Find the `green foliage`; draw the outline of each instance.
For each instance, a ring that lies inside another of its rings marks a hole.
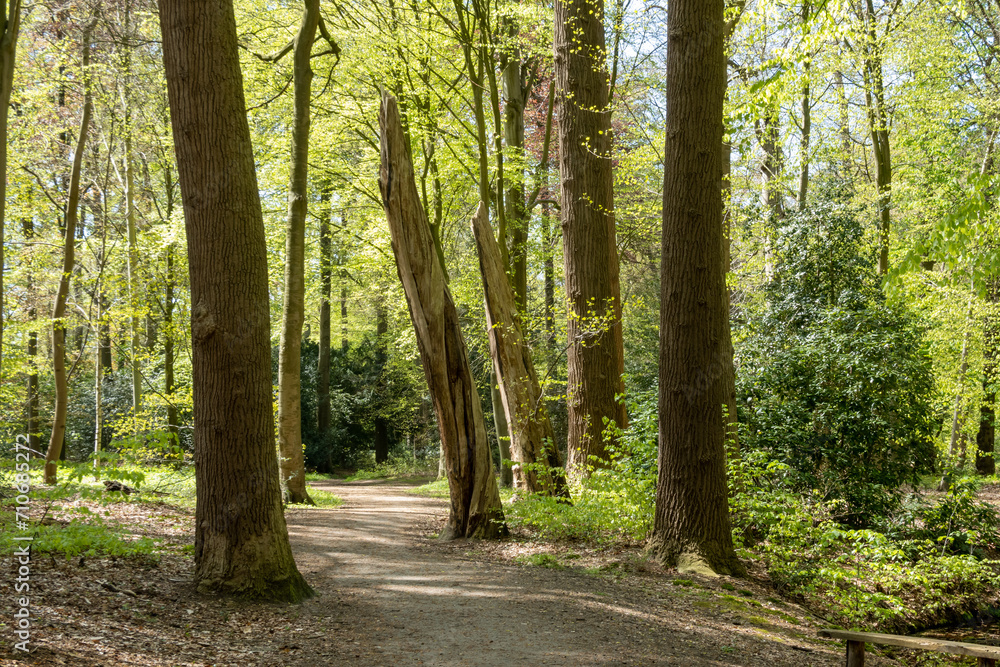
[[[35,525],[33,532],[32,549],[41,553],[58,554],[64,556],[67,560],[77,557],[133,557],[152,564],[159,560],[156,552],[157,544],[154,540],[144,537],[136,538],[105,522],[97,515],[88,511],[80,513],[87,515],[85,520],[74,520],[64,526],[57,523],[50,525]],[[5,530],[0,535],[0,546],[7,554],[22,544],[12,540],[18,533],[12,530]]]
[[[771,464],[760,451],[731,464],[731,479],[744,485],[732,498],[734,537],[742,557],[762,563],[772,580],[788,593],[820,611],[830,622],[872,630],[905,631],[963,619],[996,603],[1000,581],[996,563],[946,551],[949,542],[917,537],[928,527],[911,517],[909,522],[901,520],[894,533],[851,529],[834,520],[838,503],[787,492],[784,466]],[[946,498],[923,516],[939,516],[954,508],[956,500]],[[988,524],[971,524],[974,531],[991,530]]]
[[[516,557],[515,561],[521,564],[554,569],[561,569],[564,567],[559,561],[557,557],[552,554],[544,553],[537,553],[529,555]]]
[[[440,479],[408,490],[414,494],[437,498],[449,498],[449,488],[447,479]]]
[[[593,469],[589,477],[573,484],[571,489],[572,505],[548,496],[529,496],[518,499],[504,510],[509,525],[523,527],[549,539],[574,539],[604,542],[623,541],[629,543],[643,543],[651,530],[655,497],[656,453],[656,389],[636,395],[630,404],[632,420],[625,431],[611,425],[606,436],[614,444],[608,448],[611,458],[609,467]]]
[[[344,503],[343,499],[330,491],[310,486],[308,490],[309,495],[315,504],[316,508],[329,509],[338,507]],[[309,508],[310,506],[304,504],[303,508]]]
[[[962,478],[952,483],[944,496],[930,501],[915,496],[903,505],[903,510],[887,528],[886,532],[900,539],[911,539],[936,543],[941,553],[960,553],[982,555],[988,550],[996,550],[998,545],[997,527],[1000,523],[998,511],[993,505],[977,500],[976,495],[980,482],[974,478]]]
[[[919,324],[901,307],[888,305],[881,293],[872,250],[867,246],[858,212],[833,197],[790,217],[780,231],[781,243],[775,278],[769,286],[766,311],[753,315],[739,333],[742,340],[738,348],[738,385],[741,444],[746,449],[767,451],[771,460],[781,462],[789,490],[815,490],[822,499],[842,501],[835,508],[840,519],[861,526],[891,512],[898,502],[900,485],[930,470],[934,459],[933,379]]]
[[[348,481],[358,481],[432,475],[437,473],[437,460],[424,459],[420,460],[415,460],[409,457],[390,457],[389,461],[379,464],[370,463],[345,479]]]

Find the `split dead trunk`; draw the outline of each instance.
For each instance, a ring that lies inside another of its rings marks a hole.
[[[450,489],[450,516],[441,538],[493,538],[507,533],[492,464],[481,405],[458,320],[458,314],[448,289],[425,212],[421,206],[395,98],[385,93],[380,110],[381,146],[380,191],[391,234],[398,273],[405,292],[429,390],[434,402]]]
[[[552,495],[568,499],[569,495],[560,455],[554,443],[554,434],[529,350],[525,342],[515,295],[508,282],[498,245],[490,227],[486,205],[481,203],[471,223],[477,247],[485,297],[485,307],[491,355],[510,435],[510,447],[515,487],[523,493]]]

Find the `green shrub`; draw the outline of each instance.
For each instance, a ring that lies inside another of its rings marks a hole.
[[[433,475],[437,473],[437,459],[415,460],[407,456],[401,457],[390,457],[389,461],[379,464],[370,463],[347,478],[346,481],[359,481],[383,479],[401,477]]]
[[[784,481],[790,490],[816,493],[822,499],[843,501],[830,509],[843,521],[860,528],[890,514],[900,501],[899,486],[932,469],[935,453],[933,435],[937,422],[933,407],[933,377],[920,326],[908,312],[885,301],[876,272],[873,248],[867,243],[858,213],[829,197],[792,216],[780,230],[776,276],[768,288],[766,309],[749,315],[737,334],[738,390],[742,448],[767,452],[770,459],[785,464]]]
[[[57,554],[69,559],[81,556],[86,557],[133,557],[152,563],[157,562],[159,557],[155,552],[156,544],[154,540],[143,537],[134,538],[107,524],[98,516],[89,512],[82,512],[89,515],[86,521],[74,520],[64,526],[59,524],[34,526],[33,533],[32,549],[41,553]],[[23,544],[14,542],[15,531],[6,530],[0,536],[0,547],[8,554],[17,546]]]

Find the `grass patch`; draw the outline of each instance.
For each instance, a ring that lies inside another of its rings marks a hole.
[[[449,487],[447,479],[441,479],[419,486],[407,490],[407,492],[419,495],[436,498],[442,498],[446,499],[450,497]]]
[[[398,459],[391,459],[387,462],[376,464],[360,469],[345,479],[345,481],[366,481],[392,478],[437,475],[437,460],[415,460],[411,458],[400,458]]]
[[[338,507],[344,503],[343,499],[329,491],[309,486],[308,491],[309,495],[317,508],[328,509]],[[308,504],[302,507],[309,507]]]
[[[515,558],[516,562],[526,565],[556,569],[563,569],[564,566],[560,563],[557,557],[551,554],[545,553],[538,553]]]

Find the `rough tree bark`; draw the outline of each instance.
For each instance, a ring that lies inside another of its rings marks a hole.
[[[57,462],[63,453],[68,401],[68,391],[65,361],[65,347],[66,335],[64,319],[71,277],[75,263],[75,245],[79,206],[82,161],[92,113],[89,69],[90,59],[90,40],[93,24],[89,21],[82,33],[82,65],[84,89],[84,101],[80,127],[72,164],[65,215],[63,265],[53,309],[52,325],[53,372],[55,388],[55,399],[53,424],[46,456],[44,478],[45,484],[55,484],[57,480]]]
[[[398,273],[405,292],[430,393],[433,398],[450,489],[450,516],[441,538],[493,538],[507,533],[497,486],[493,471],[481,405],[459,325],[457,311],[446,284],[443,270],[437,256],[429,224],[418,195],[395,98],[385,93],[380,109],[381,147],[380,190],[390,229]]]
[[[724,56],[724,0],[673,0],[668,9],[667,96],[661,282],[658,478],[653,532],[649,542],[650,553],[667,566],[732,574],[744,572],[734,552],[728,509],[724,443],[727,426],[721,410],[732,365],[729,319],[722,261],[721,150],[726,66]]]
[[[569,468],[581,475],[594,460],[606,461],[608,456],[602,434],[605,418],[623,428],[627,419],[625,406],[614,397],[625,392],[622,377],[624,366],[619,275],[614,212],[611,149],[611,116],[602,3],[598,0],[556,0],[554,49],[560,150],[561,202],[566,292],[569,309],[568,316],[567,388]]]
[[[313,594],[294,564],[282,509],[275,448],[272,406],[269,302],[266,242],[239,63],[234,12],[231,0],[158,0],[173,133],[185,217],[190,272],[195,455],[197,492],[195,550],[195,580],[199,591],[296,602]]]
[[[523,493],[552,495],[569,499],[569,494],[559,452],[555,445],[554,434],[529,350],[523,336],[518,304],[507,279],[498,244],[491,229],[485,204],[481,203],[471,223],[477,247],[484,290],[485,307],[491,357],[509,430],[511,458],[514,462],[513,473],[515,487]]]
[[[36,327],[37,313],[31,271],[27,275],[27,282],[26,289],[30,303],[27,314],[31,327],[27,335],[27,361],[28,371],[26,391],[26,430],[29,446],[33,452],[39,452],[39,428],[38,401],[39,379],[37,369],[37,352],[38,336]],[[25,218],[22,222],[22,227],[25,240],[28,241],[34,237],[34,224],[31,218]]]

